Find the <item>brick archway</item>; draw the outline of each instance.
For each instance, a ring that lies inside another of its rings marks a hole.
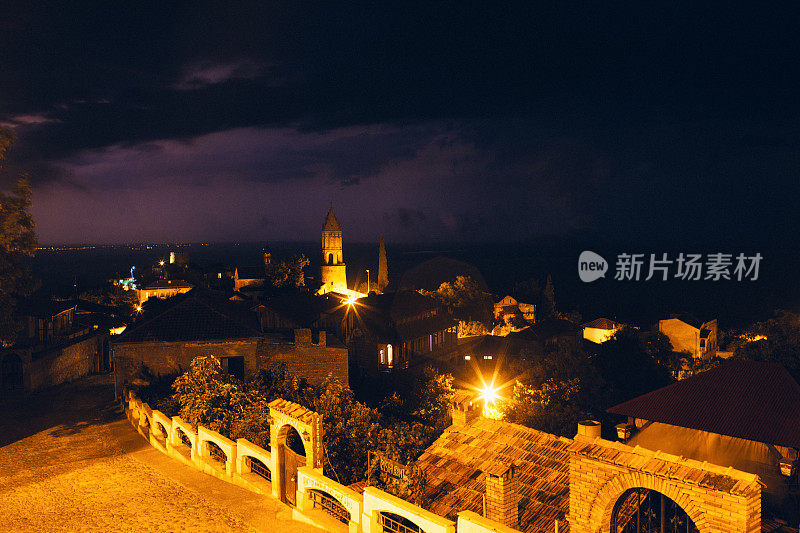
[[[591,511],[588,531],[604,533],[610,532],[612,514],[615,505],[619,499],[627,490],[637,488],[644,488],[658,492],[669,498],[682,508],[694,523],[700,533],[704,533],[713,531],[707,528],[705,514],[695,501],[690,498],[686,491],[682,491],[677,485],[666,480],[655,476],[641,473],[626,473],[613,478],[602,486],[591,504]]]
[[[684,511],[700,533],[726,533],[732,531],[755,533],[761,529],[761,496],[762,484],[757,475],[690,459],[596,438],[589,439],[578,436],[570,447],[570,502],[569,520],[571,533],[610,533],[612,514],[616,503],[626,490],[640,488],[655,491],[665,496]]]

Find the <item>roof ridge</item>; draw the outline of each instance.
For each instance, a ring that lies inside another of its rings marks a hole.
[[[159,318],[171,312],[176,308],[181,305],[191,297],[189,296],[185,296],[181,302],[179,302],[160,313],[154,316],[138,325],[135,325],[134,329],[126,330],[120,337],[122,338],[119,340],[123,340],[147,325]]]
[[[194,298],[211,311],[221,316],[230,321],[234,322],[238,325],[257,333],[260,335],[261,331],[252,328],[248,325],[242,321],[238,320],[231,316],[221,311],[210,305],[206,302],[199,298]]]

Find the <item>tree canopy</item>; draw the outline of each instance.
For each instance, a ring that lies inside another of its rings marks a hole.
[[[28,260],[33,256],[37,246],[34,220],[29,210],[32,204],[30,182],[22,175],[17,181],[10,194],[0,192],[0,345],[8,345],[13,343],[20,328],[15,311],[18,300],[30,294],[35,288],[35,283],[31,275]],[[14,140],[14,133],[0,127],[0,169],[4,157]]]
[[[195,357],[187,371],[173,380],[171,394],[164,390],[162,381],[149,379],[151,386],[139,390],[139,395],[169,415],[178,414],[193,426],[202,425],[233,439],[245,438],[262,447],[269,447],[268,405],[270,401],[280,398],[298,403],[322,415],[324,436],[324,468],[327,474],[345,484],[365,479],[368,467],[368,451],[375,450],[394,460],[406,463],[417,458],[450,423],[449,405],[453,392],[451,376],[429,369],[413,380],[403,398],[393,394],[394,407],[385,415],[382,409],[357,401],[352,390],[330,376],[317,388],[287,372],[285,365],[279,364],[260,371],[252,378],[243,382],[224,372],[217,357]],[[375,482],[396,494],[405,494],[418,485],[405,483],[399,484],[377,478]]]

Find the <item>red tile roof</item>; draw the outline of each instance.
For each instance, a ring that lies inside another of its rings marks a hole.
[[[800,386],[783,366],[776,363],[732,360],[716,368],[643,395],[609,409],[609,413],[617,414],[769,444],[799,448],[800,444]]]

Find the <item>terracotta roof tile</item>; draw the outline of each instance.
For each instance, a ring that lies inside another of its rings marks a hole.
[[[426,509],[454,520],[459,511],[470,510],[481,514],[487,472],[503,473],[514,463],[520,499],[519,512],[521,530],[527,533],[552,532],[554,519],[564,519],[569,507],[569,448],[572,441],[514,424],[481,418],[464,427],[451,427],[415,461],[427,475]],[[560,531],[564,531],[563,522]]]

